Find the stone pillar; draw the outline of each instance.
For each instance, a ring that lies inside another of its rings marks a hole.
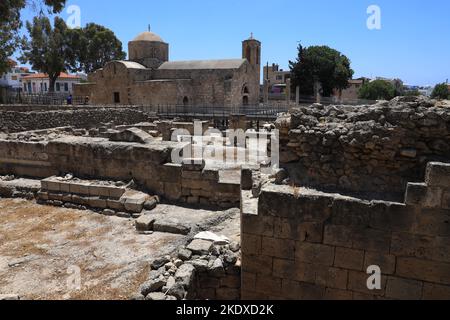
[[[289,105],[291,97],[291,79],[287,79],[286,82],[286,101],[288,105]]]
[[[263,93],[263,99],[264,105],[266,105],[268,104],[269,96],[269,88],[270,80],[266,79],[264,80]]]
[[[296,86],[296,104],[299,105],[300,101],[300,87],[298,86]]]

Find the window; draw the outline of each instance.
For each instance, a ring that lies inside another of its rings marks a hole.
[[[283,80],[283,76],[279,75],[277,77],[276,75],[276,80],[281,80],[279,81]]]
[[[28,85],[28,90],[27,90],[30,94],[32,91],[31,82],[29,82]]]
[[[64,83],[64,91],[68,92],[67,91],[69,90],[68,85],[68,83]]]
[[[46,93],[48,90],[47,83],[44,83],[44,89]]]
[[[27,87],[26,83],[23,84],[24,90],[25,93],[27,91]]]
[[[40,83],[40,92],[43,92],[43,83]]]
[[[188,106],[189,105],[189,101],[188,97],[184,97],[183,102],[183,106]]]
[[[60,88],[60,83],[56,83],[56,91],[60,91],[61,87]]]
[[[118,92],[114,92],[114,103],[120,103],[120,93]]]

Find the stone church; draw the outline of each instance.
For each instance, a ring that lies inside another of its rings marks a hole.
[[[242,59],[209,60],[189,61],[169,61],[169,44],[163,41],[161,37],[152,32],[145,32],[140,34],[128,44],[129,54],[129,61],[113,61],[88,76],[88,82],[76,85],[73,96],[84,97],[89,97],[91,104],[110,104],[160,106],[169,105],[232,107],[246,105],[257,105],[259,101],[260,89],[261,43],[252,37],[242,42]]]

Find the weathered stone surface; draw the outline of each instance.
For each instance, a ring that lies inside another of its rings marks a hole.
[[[144,209],[150,211],[154,209],[155,209],[159,202],[158,198],[156,197],[152,197],[151,199],[146,201],[144,204]]]
[[[181,284],[186,288],[190,287],[193,281],[195,273],[195,268],[193,265],[189,264],[183,264],[183,265],[179,267],[175,275],[175,279],[176,283]]]
[[[20,296],[15,294],[0,294],[0,301],[7,301],[20,300]]]
[[[195,254],[201,255],[208,254],[210,251],[213,245],[213,242],[199,239],[194,239],[186,248]]]
[[[152,142],[154,139],[151,135],[140,129],[136,128],[130,128],[110,135],[109,138],[111,141],[124,142],[132,142],[143,143],[143,144]]]
[[[162,258],[155,259],[151,264],[151,266],[153,270],[157,270],[162,267],[169,262],[170,262],[170,257],[160,257]]]
[[[136,220],[135,224],[138,231],[152,231],[153,229],[153,225],[155,221],[155,218],[150,215],[143,215]]]
[[[142,294],[142,295],[147,296],[149,293],[158,291],[162,289],[162,287],[166,285],[166,281],[162,280],[160,278],[156,279],[150,280],[141,285],[140,290]]]
[[[226,273],[225,272],[222,260],[219,258],[217,258],[209,269],[209,271],[212,276],[222,276]]]
[[[184,248],[180,248],[178,251],[178,258],[179,258],[184,261],[185,261],[189,260],[192,256],[192,251],[189,250]]]
[[[172,296],[176,298],[178,300],[182,300],[184,299],[186,295],[186,291],[184,285],[181,283],[177,283],[169,289],[167,293],[168,296]]]
[[[291,113],[291,131],[281,130],[280,140],[289,142],[281,145],[281,154],[282,162],[286,162],[291,180],[297,185],[307,185],[313,187],[355,192],[366,192],[381,193],[388,192],[397,193],[401,198],[406,182],[422,181],[425,173],[424,164],[437,158],[447,160],[450,156],[449,131],[447,123],[450,116],[450,109],[439,106],[437,102],[424,97],[398,97],[388,102],[384,101],[368,106],[316,105],[296,107]],[[440,168],[428,175],[427,184],[431,186],[449,186],[450,183],[439,177],[448,174],[448,169]],[[438,170],[443,170],[440,174]]]
[[[191,230],[191,229],[190,225],[187,225],[179,221],[172,219],[158,218],[160,219],[156,219],[153,225],[153,230],[157,232],[163,232],[175,234],[188,235]]]
[[[199,272],[206,272],[208,268],[208,264],[209,264],[207,260],[201,259],[194,259],[196,260],[191,260],[186,262],[186,264],[190,264],[191,265]]]
[[[160,292],[152,292],[147,295],[146,300],[155,301],[162,301],[166,300],[166,295],[164,293]]]

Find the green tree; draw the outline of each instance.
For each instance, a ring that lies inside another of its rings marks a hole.
[[[431,97],[434,99],[449,99],[450,95],[449,88],[447,83],[443,83],[436,85],[435,88],[434,87]]]
[[[406,96],[419,96],[421,95],[419,91],[416,89],[412,90],[409,90],[404,92],[403,95]]]
[[[46,6],[51,12],[56,13],[61,11],[67,0],[46,0],[42,1],[36,0],[31,1],[21,0],[1,0],[0,3],[0,74],[8,71],[10,67],[9,63],[9,59],[21,44],[22,40],[19,34],[19,29],[22,27],[20,11],[28,4],[36,8],[40,6],[40,12],[44,11],[43,7]]]
[[[54,92],[55,85],[56,81],[62,72],[67,70],[70,65],[70,48],[68,38],[69,30],[63,19],[55,16],[53,28],[48,17],[42,16],[38,16],[33,19],[33,23],[27,22],[27,29],[31,38],[25,41],[23,49],[23,53],[20,59],[23,63],[29,62],[35,70],[48,74],[49,78],[49,92]]]
[[[315,95],[319,83],[323,91],[323,96],[331,96],[334,90],[342,90],[349,87],[348,79],[351,79],[354,73],[350,66],[350,60],[338,51],[326,46],[313,46],[304,48],[300,45],[298,48],[298,56],[295,62],[289,61],[292,77],[292,84],[293,88],[299,86],[301,95]]]
[[[83,28],[70,30],[69,33],[71,52],[71,71],[81,71],[86,73],[90,73],[104,66],[107,62],[115,60],[125,60],[126,54],[122,49],[122,43],[115,35],[113,31],[100,25],[90,23]]]
[[[393,99],[396,95],[396,89],[394,85],[387,81],[383,80],[376,80],[371,82],[365,83],[361,88],[359,92],[359,99],[376,100],[389,100]]]

